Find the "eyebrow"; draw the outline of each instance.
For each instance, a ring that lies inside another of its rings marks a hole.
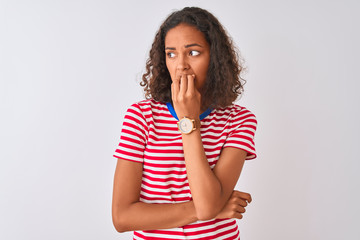
[[[185,45],[185,48],[187,48],[195,46],[202,47],[202,46],[196,43],[192,44]],[[166,47],[165,50],[168,50],[166,49],[171,50],[176,50],[176,48],[172,47]]]

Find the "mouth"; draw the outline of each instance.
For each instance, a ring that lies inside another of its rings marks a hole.
[[[190,75],[193,76],[194,80],[196,80],[196,78],[195,74],[191,73],[187,74],[177,74],[175,79],[179,79],[180,83],[181,81],[181,77],[185,75],[186,76]]]

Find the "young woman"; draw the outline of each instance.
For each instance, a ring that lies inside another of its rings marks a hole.
[[[134,231],[134,239],[240,239],[236,219],[241,219],[247,205],[251,200],[250,194],[234,190],[245,160],[255,158],[254,135],[257,123],[255,116],[247,109],[233,103],[243,90],[243,81],[240,77],[241,66],[231,41],[219,21],[208,11],[193,7],[174,12],[164,21],[156,35],[150,53],[142,83],[147,99],[134,104],[128,109],[123,124],[120,142],[114,156],[118,159],[114,180],[112,211],[114,225],[118,232]]]

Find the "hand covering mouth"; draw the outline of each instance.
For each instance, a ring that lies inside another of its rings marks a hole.
[[[196,77],[194,73],[180,73],[182,74],[177,74],[175,79],[179,79],[177,80],[181,81],[181,78],[184,74],[185,76],[192,75],[194,78],[195,81]]]

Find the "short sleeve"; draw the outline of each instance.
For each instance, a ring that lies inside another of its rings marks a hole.
[[[228,136],[223,147],[232,147],[244,150],[247,152],[246,160],[255,159],[256,157],[255,145],[254,140],[255,134],[257,127],[257,121],[255,115],[245,108],[241,107],[241,109],[238,109],[233,112],[231,118],[229,132]]]
[[[138,104],[133,104],[127,111],[125,115],[121,132],[120,141],[118,146],[115,152],[114,157],[126,160],[138,162],[142,163],[144,158],[144,152],[147,140],[147,134],[148,130],[145,118]]]

